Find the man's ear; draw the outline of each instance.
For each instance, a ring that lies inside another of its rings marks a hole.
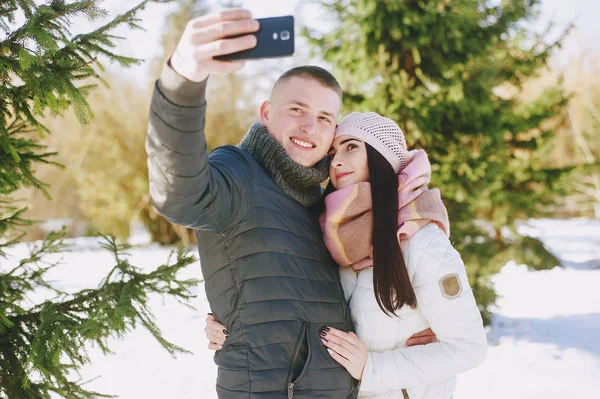
[[[260,108],[260,112],[261,124],[265,127],[269,119],[271,109],[271,105],[270,101],[264,101],[261,106]]]

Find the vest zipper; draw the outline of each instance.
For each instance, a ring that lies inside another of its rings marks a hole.
[[[353,382],[352,387],[348,395],[347,394],[347,399],[351,397],[354,391],[360,383],[360,382],[359,380],[357,384],[354,384]]]
[[[301,346],[306,338],[308,350],[305,364],[304,365],[301,374],[297,377],[295,381],[291,381],[293,374],[290,375],[290,381],[288,384],[288,399],[293,399],[293,392],[295,383],[301,379],[308,369],[307,366],[311,356],[311,347],[308,342],[309,340],[307,336],[308,332],[308,326],[303,322],[302,326],[303,330],[293,355],[292,366],[292,370],[297,357]]]

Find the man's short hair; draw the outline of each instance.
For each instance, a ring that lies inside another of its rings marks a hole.
[[[323,68],[311,65],[304,66],[295,67],[287,71],[278,78],[273,88],[273,92],[277,86],[282,83],[289,80],[294,77],[313,79],[322,85],[337,92],[341,100],[343,96],[343,92],[339,83],[335,77],[330,72]]]

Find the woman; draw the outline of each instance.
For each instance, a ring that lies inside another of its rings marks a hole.
[[[449,224],[446,210],[441,200],[439,190],[427,188],[432,168],[424,151],[408,151],[402,131],[392,120],[372,113],[351,113],[339,124],[330,152],[330,184],[326,191],[325,210],[321,218],[325,244],[340,267],[341,280],[354,320],[356,335],[325,326],[321,331],[322,341],[332,358],[344,366],[354,378],[361,381],[359,398],[434,398],[447,399],[452,397],[456,386],[456,375],[475,367],[485,359],[487,347],[486,337],[479,311],[468,282],[463,262],[449,240]],[[438,341],[427,345],[407,346],[405,341],[415,333],[428,328],[434,330]]]

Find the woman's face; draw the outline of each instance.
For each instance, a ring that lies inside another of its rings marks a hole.
[[[366,147],[364,142],[352,136],[340,136],[335,138],[329,151],[328,156],[331,162],[329,171],[331,183],[336,190],[355,184],[369,181],[369,173]]]

